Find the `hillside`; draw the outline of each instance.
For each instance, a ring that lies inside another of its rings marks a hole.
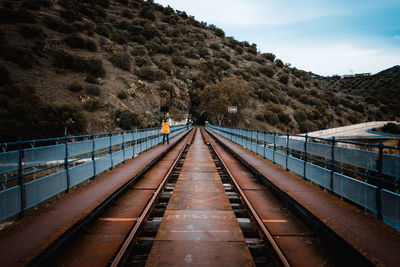
[[[362,86],[354,87],[358,82],[347,83],[347,79],[332,77],[321,77],[286,65],[272,53],[259,53],[257,45],[227,37],[222,29],[196,20],[182,11],[139,0],[36,0],[14,1],[1,1],[0,11],[0,141],[10,141],[20,137],[24,139],[62,136],[66,125],[68,134],[81,134],[159,125],[163,115],[160,111],[160,105],[169,104],[170,114],[176,121],[188,113],[195,122],[202,123],[207,120],[213,123],[231,124],[230,117],[225,111],[226,105],[239,105],[239,111],[235,119],[238,126],[281,131],[302,132],[324,128],[327,123],[331,127],[368,120],[383,119],[392,119],[398,111],[398,99],[399,83],[398,69],[371,76],[377,86],[363,86],[372,84],[370,80],[363,80]],[[381,82],[390,87],[390,92],[380,87]]]

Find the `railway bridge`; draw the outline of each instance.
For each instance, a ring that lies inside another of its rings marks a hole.
[[[297,136],[260,131],[208,125],[206,128],[187,128],[183,126],[172,128],[170,144],[162,145],[159,129],[149,129],[54,139],[41,140],[42,144],[21,141],[4,145],[0,158],[0,173],[3,187],[0,193],[0,216],[3,228],[0,232],[0,257],[2,266],[108,266],[362,266],[400,266],[400,211],[399,178],[400,162],[397,147],[356,143],[350,141],[303,136],[303,140]],[[342,145],[351,143],[353,147]]]

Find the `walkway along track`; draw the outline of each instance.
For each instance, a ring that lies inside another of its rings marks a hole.
[[[221,264],[229,266],[312,266],[316,265],[335,266],[369,265],[369,262],[361,260],[359,256],[347,253],[316,235],[314,231],[289,211],[285,204],[277,200],[255,176],[204,131],[195,130],[173,149],[144,173],[129,183],[104,205],[84,223],[70,235],[51,247],[31,263],[31,265],[52,265],[75,266],[81,265],[100,266],[108,265],[115,266],[175,266],[191,264],[216,266]]]

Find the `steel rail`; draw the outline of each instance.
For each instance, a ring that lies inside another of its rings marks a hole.
[[[258,214],[240,186],[237,182],[233,175],[231,173],[220,155],[216,149],[212,142],[209,141],[206,134],[202,128],[201,132],[203,136],[207,142],[212,148],[216,155],[220,161],[229,177],[234,184],[236,188],[245,202],[248,208],[251,212],[254,218],[261,229],[274,249],[281,261],[284,266],[288,267],[292,266],[291,265],[286,257],[273,237],[268,229],[264,224],[262,220]]]
[[[145,208],[137,219],[135,224],[127,236],[127,237],[118,251],[117,255],[115,257],[108,266],[114,267],[119,266],[122,264],[128,250],[131,244],[142,224],[146,219],[149,212],[153,206],[165,184],[175,168],[181,157],[189,142],[185,142],[185,144],[179,153],[173,164],[171,166],[154,193],[152,197],[147,204]],[[194,137],[194,130],[188,138],[189,141]]]

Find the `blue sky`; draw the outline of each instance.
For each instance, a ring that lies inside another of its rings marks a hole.
[[[262,52],[272,52],[285,63],[289,63],[294,67],[322,75],[344,74],[370,72],[375,73],[395,65],[400,65],[400,0],[346,0],[305,0],[299,1],[287,0],[154,0],[164,6],[169,5],[176,10],[184,11],[198,20],[213,24],[224,30],[227,36],[231,36],[240,41],[246,41],[257,44],[258,49]]]

